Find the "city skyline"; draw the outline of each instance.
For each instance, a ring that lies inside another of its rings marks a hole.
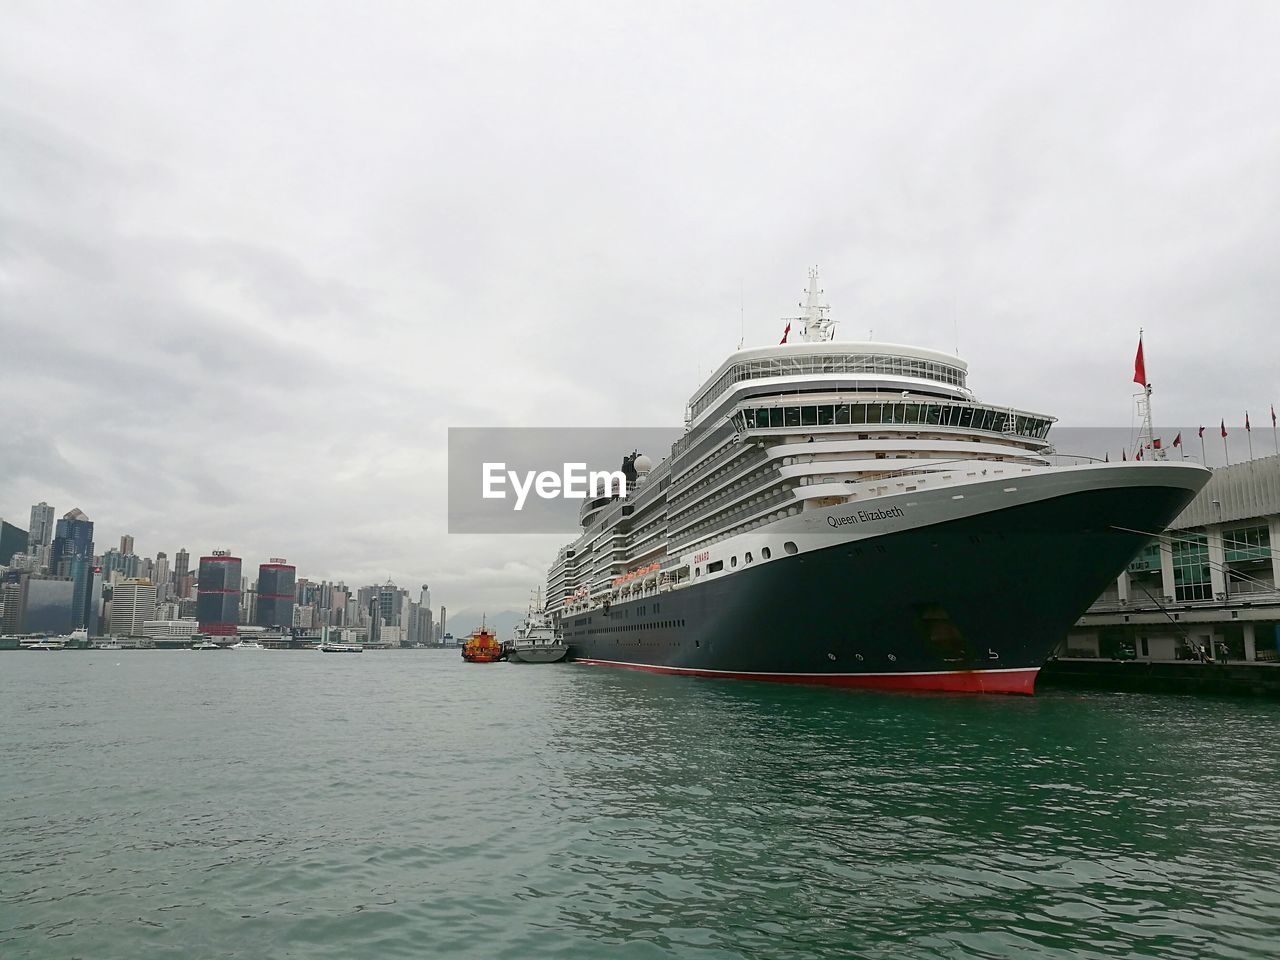
[[[705,10],[610,11],[548,4],[501,14],[404,8],[372,19],[356,11],[210,10],[198,24],[167,8],[134,11],[126,31],[109,9],[11,11],[0,39],[0,80],[22,96],[0,105],[7,189],[0,212],[0,312],[8,393],[20,412],[0,433],[0,517],[21,517],[41,499],[101,520],[100,547],[130,533],[149,550],[227,546],[256,561],[278,555],[347,583],[427,580],[458,609],[521,608],[565,537],[447,536],[445,448],[448,426],[675,426],[693,389],[737,346],[776,343],[801,294],[805,267],[817,262],[840,335],[960,351],[988,401],[1042,411],[1069,425],[1125,424],[1131,412],[1127,366],[1143,326],[1158,422],[1242,426],[1245,409],[1260,432],[1274,389],[1277,209],[1279,18],[1269,7],[1208,18],[1189,8],[1044,6],[1000,13],[999,43],[972,9],[934,7],[897,19],[866,9],[827,9],[819,32],[788,8],[757,5],[729,24]],[[355,77],[338,67],[357,48],[372,66]],[[243,69],[227,75],[220,58],[231,48]]]

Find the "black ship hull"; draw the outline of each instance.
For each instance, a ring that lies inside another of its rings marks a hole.
[[[731,575],[564,618],[561,629],[578,662],[680,674],[893,689],[1031,694],[1040,667],[1106,585],[1117,577],[1149,536],[1141,531],[1161,532],[1197,491],[1184,486],[1108,486],[815,549],[741,569]]]

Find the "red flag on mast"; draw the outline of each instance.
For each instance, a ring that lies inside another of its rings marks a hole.
[[[1145,370],[1143,347],[1141,335],[1135,360],[1134,382],[1146,387],[1148,386]]]
[[[1198,432],[1198,438],[1203,439],[1205,428],[1204,426],[1200,426]]]
[[[791,327],[790,321],[788,321],[782,338],[779,345],[787,343]]]
[[[1225,420],[1223,419],[1220,424],[1221,436],[1224,440],[1228,435],[1227,431],[1225,427]]]
[[[1181,446],[1181,436],[1180,431],[1175,437],[1172,446],[1176,448]]]
[[[1273,422],[1273,428],[1276,426],[1277,422],[1276,412],[1272,403],[1270,410],[1271,414],[1271,418]]]
[[[1122,461],[1127,461],[1127,455],[1126,451],[1122,449]]]
[[[1247,432],[1251,432],[1251,429],[1248,412],[1246,410],[1245,424],[1245,428]]]

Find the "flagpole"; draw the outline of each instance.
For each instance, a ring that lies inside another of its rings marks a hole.
[[[1205,450],[1205,443],[1203,437],[1203,428],[1201,428],[1199,436],[1202,449],[1202,466],[1207,467],[1207,456]]]
[[[1227,446],[1227,440],[1226,431],[1222,430],[1222,437],[1224,449],[1225,466],[1230,466],[1229,454]]]
[[[1253,459],[1252,443],[1251,434],[1251,429],[1248,414],[1246,411],[1246,431],[1248,443],[1249,459]]]

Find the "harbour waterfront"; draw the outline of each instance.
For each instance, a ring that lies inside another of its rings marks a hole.
[[[72,655],[6,654],[0,662],[0,953],[5,959],[71,957],[601,957],[1042,957],[1271,957],[1280,951],[1280,706],[1277,702],[1054,691],[1033,698],[897,695],[662,676],[568,664],[529,668],[464,665],[455,652],[378,652],[346,659],[292,651],[199,658],[188,652],[91,651]]]

